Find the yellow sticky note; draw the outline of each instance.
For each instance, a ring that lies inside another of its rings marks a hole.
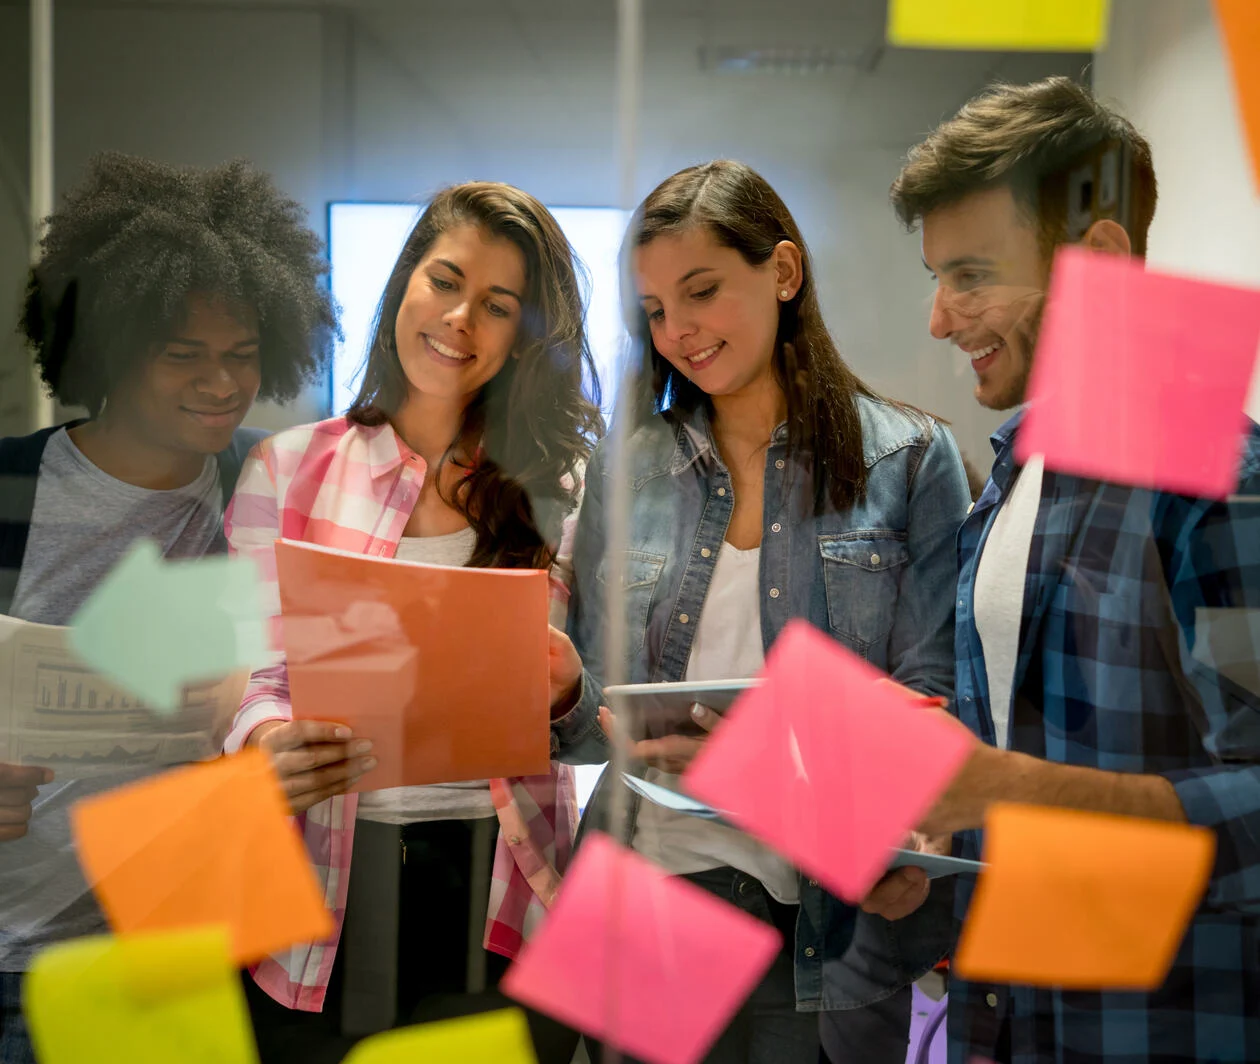
[[[439,1064],[537,1064],[525,1015],[521,1010],[513,1008],[389,1031],[361,1041],[344,1059],[343,1064]]]
[[[231,960],[227,930],[222,927],[202,927],[180,931],[82,938],[50,947],[36,956],[23,985],[23,1007],[39,1064],[159,1064],[257,1064],[258,1058],[240,978]]]
[[[889,0],[887,41],[895,46],[920,48],[1047,51],[1094,51],[1105,47],[1109,15],[1109,0]]]

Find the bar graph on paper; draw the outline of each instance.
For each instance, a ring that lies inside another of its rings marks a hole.
[[[60,779],[85,778],[127,770],[183,763],[213,756],[219,748],[220,731],[239,703],[244,675],[189,688],[179,712],[165,717],[152,713],[140,699],[83,664],[68,648],[64,628],[32,624],[0,616],[0,761],[51,768]]]

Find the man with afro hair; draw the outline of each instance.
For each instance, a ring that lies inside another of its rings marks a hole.
[[[27,285],[21,325],[47,389],[61,404],[86,407],[88,418],[0,442],[0,612],[39,623],[65,624],[115,563],[142,536],[156,541],[166,558],[189,558],[226,550],[221,518],[246,452],[260,434],[239,428],[255,398],[289,400],[321,372],[337,329],[334,307],[321,279],[326,267],[319,238],[307,228],[302,207],[278,192],[268,176],[239,161],[209,169],[178,168],[119,154],[100,155],[50,219]],[[108,929],[74,857],[67,813],[72,802],[135,777],[135,772],[94,780],[56,779],[43,769],[0,764],[0,1059],[9,1064],[34,1061],[19,1007],[20,979],[35,951],[50,943]]]

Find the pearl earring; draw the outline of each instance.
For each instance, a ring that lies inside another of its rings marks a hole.
[[[785,300],[789,298],[789,291],[786,289],[781,289],[779,293],[780,300]]]

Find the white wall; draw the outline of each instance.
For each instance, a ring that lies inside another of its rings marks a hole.
[[[63,190],[95,151],[112,148],[198,165],[244,155],[273,173],[281,186],[308,206],[313,226],[324,234],[326,203],[334,199],[406,200],[423,197],[442,184],[476,177],[511,181],[555,205],[608,205],[614,203],[614,6],[610,0],[485,0],[474,9],[422,0],[367,0],[347,7],[168,0],[159,5],[80,0],[57,16],[57,175]],[[752,0],[647,4],[645,91],[638,187],[640,194],[680,167],[721,155],[740,157],[763,171],[794,211],[815,255],[824,310],[850,361],[874,386],[951,418],[963,447],[983,469],[990,459],[986,436],[999,419],[975,407],[966,364],[925,334],[930,283],[920,263],[917,237],[900,232],[887,203],[887,191],[905,149],[994,75],[1020,80],[1083,68],[1082,57],[882,51],[883,0],[786,0],[771,6]],[[700,69],[698,48],[797,45],[850,48],[870,60],[824,76],[718,75]],[[286,410],[260,410],[251,420],[273,426],[319,416],[325,393],[317,389]],[[22,121],[24,96],[0,102],[17,120],[0,120],[0,139]],[[0,7],[1,29],[15,12]]]
[[[1148,260],[1152,266],[1226,282],[1260,287],[1260,202],[1233,93],[1228,63],[1209,0],[1113,0],[1111,46],[1095,60],[1095,89],[1101,97],[1114,102],[1151,142],[1159,190],[1158,204],[1149,239]],[[1252,416],[1260,419],[1260,361],[1247,407]]]

